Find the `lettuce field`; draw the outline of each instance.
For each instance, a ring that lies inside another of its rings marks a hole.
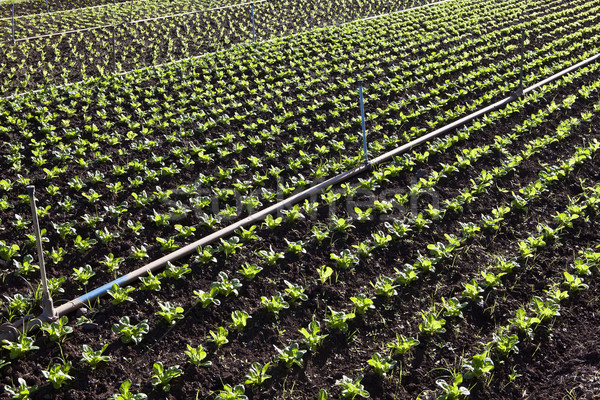
[[[600,394],[600,220],[600,0],[447,0],[443,1],[325,0],[209,1],[169,0],[80,3],[16,2],[15,35],[12,41],[11,3],[0,4],[0,122],[0,399],[440,399],[593,398]],[[49,292],[59,315],[40,318],[43,294],[32,211],[27,186],[34,185]]]

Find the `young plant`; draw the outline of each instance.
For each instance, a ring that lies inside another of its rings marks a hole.
[[[144,320],[135,325],[131,324],[129,316],[124,316],[120,319],[118,324],[113,324],[112,329],[113,332],[121,335],[121,341],[125,344],[133,343],[137,344],[142,341],[144,335],[149,332],[149,325],[147,324],[147,320]]]
[[[389,356],[383,356],[378,353],[374,353],[372,357],[366,362],[373,367],[378,374],[382,376],[386,376],[395,366],[398,363]]]
[[[328,336],[327,334],[323,335],[320,334],[321,330],[320,324],[317,320],[312,320],[308,326],[308,331],[306,328],[302,328],[298,331],[304,336],[304,341],[309,351],[313,351],[322,345],[324,339]]]
[[[5,385],[4,387],[7,393],[11,395],[11,399],[18,400],[26,400],[31,398],[30,396],[37,390],[37,386],[28,386],[27,382],[22,378],[20,377],[17,379],[18,385]]]
[[[165,369],[162,362],[157,362],[153,364],[153,368],[154,374],[151,379],[152,386],[160,386],[164,392],[169,392],[171,388],[171,381],[180,376],[184,374],[179,365],[172,366]]]
[[[220,300],[215,297],[219,294],[219,288],[215,287],[212,287],[209,292],[205,292],[201,290],[197,290],[193,292],[197,297],[196,301],[202,305],[202,308],[206,308],[211,304],[220,305]]]
[[[298,343],[293,343],[288,346],[282,349],[280,349],[275,346],[275,348],[279,354],[278,357],[280,361],[284,364],[287,369],[291,368],[295,365],[301,368],[303,367],[303,357],[307,350],[300,350]]]
[[[371,309],[375,309],[374,303],[372,299],[361,293],[356,296],[351,297],[350,299],[355,306],[355,312],[360,315],[364,314],[367,310]]]
[[[226,240],[220,239],[219,251],[223,252],[226,258],[237,253],[238,249],[239,249],[244,245],[240,241],[239,237],[233,236]]]
[[[238,291],[242,286],[238,278],[229,279],[227,275],[224,271],[220,271],[218,275],[219,280],[211,284],[211,292],[213,288],[217,288],[219,294],[227,297],[233,294],[236,296],[238,295]]]
[[[161,283],[160,279],[161,275],[157,276],[153,275],[151,271],[148,271],[148,276],[139,278],[141,282],[140,288],[141,290],[156,291],[160,291],[161,287]]]
[[[175,279],[175,280],[183,278],[185,279],[185,275],[191,273],[191,269],[190,269],[188,264],[180,265],[182,266],[177,266],[167,261],[166,269],[158,275],[167,278]]]
[[[184,309],[181,307],[168,302],[163,303],[159,301],[158,304],[161,310],[155,314],[162,316],[165,321],[166,321],[168,325],[175,325],[176,321],[184,317]]]
[[[245,377],[245,384],[253,386],[260,386],[268,379],[272,377],[266,373],[270,365],[270,362],[268,362],[263,366],[256,362],[254,362]]]
[[[347,249],[344,249],[338,256],[334,253],[330,253],[330,258],[336,262],[336,266],[340,269],[345,270],[353,269],[352,268],[359,263],[359,259]]]
[[[219,326],[216,331],[210,330],[208,334],[212,337],[207,340],[213,343],[216,347],[218,349],[229,342],[227,338],[229,332],[226,328]]]
[[[407,338],[404,335],[396,334],[396,339],[388,343],[387,342],[387,347],[392,349],[397,354],[401,355],[407,353],[411,348],[420,344],[419,340],[411,337]]]
[[[224,384],[223,389],[219,391],[216,400],[248,400],[248,398],[245,394],[245,387],[242,385],[237,385],[233,387],[227,384]]]
[[[107,254],[109,255],[105,255],[104,260],[100,261],[100,263],[103,263],[107,268],[107,272],[110,273],[116,273],[120,267],[120,266],[124,261],[124,259],[120,257],[116,257],[111,253]]]
[[[287,287],[285,290],[285,294],[288,298],[290,304],[294,304],[297,300],[304,301],[308,300],[308,295],[304,294],[305,288],[300,285],[294,284],[285,280],[284,281]]]
[[[59,389],[67,382],[74,379],[74,377],[68,374],[71,368],[71,362],[64,362],[62,365],[58,363],[54,364],[53,366],[46,370],[42,370],[42,374],[47,380],[51,382],[54,389]]]
[[[194,347],[188,344],[187,345],[187,349],[184,353],[188,356],[190,363],[197,367],[208,367],[213,364],[209,361],[205,361],[207,354],[203,346],[199,345],[198,347]]]
[[[334,270],[330,267],[324,265],[316,269],[319,276],[319,281],[324,284],[332,275]]]
[[[131,382],[130,380],[125,380],[120,386],[118,394],[114,394],[107,400],[146,400],[148,396],[144,393],[139,393],[135,394],[130,392]]]
[[[427,313],[421,312],[422,317],[423,321],[419,326],[419,330],[424,333],[429,335],[438,334],[444,333],[446,331],[444,327],[446,321],[442,318],[439,318],[439,313],[432,311]]]
[[[589,286],[583,282],[583,279],[577,276],[572,276],[569,272],[565,271],[563,272],[565,279],[563,282],[563,285],[567,286],[569,291],[571,292],[575,292],[583,290],[588,289]]]
[[[96,275],[95,274],[90,265],[85,265],[84,267],[74,268],[73,269],[74,273],[73,274],[73,278],[81,283],[82,285],[86,286],[91,278]]]
[[[126,301],[133,302],[133,298],[128,294],[136,289],[132,287],[124,287],[126,288],[121,287],[115,283],[110,287],[112,288],[106,292],[113,298],[112,303],[113,305],[117,305]]]
[[[267,215],[262,225],[266,227],[270,230],[274,230],[275,229],[281,225],[283,220],[282,217],[275,218],[270,214],[268,215]]]
[[[103,355],[103,353],[109,345],[105,344],[100,350],[95,351],[89,346],[84,344],[82,347],[82,357],[81,362],[89,365],[91,369],[96,369],[100,362],[108,362],[112,360],[112,357]]]
[[[285,301],[285,300],[280,292],[276,292],[270,299],[264,296],[261,296],[261,304],[270,312],[276,315],[283,309],[289,309],[289,303]]]
[[[337,312],[329,307],[330,315],[324,318],[325,322],[327,323],[329,327],[335,330],[343,332],[347,332],[349,327],[348,322],[356,317],[354,313],[346,313],[342,311]]]
[[[456,374],[454,377],[454,381],[450,384],[444,380],[440,379],[436,381],[436,385],[442,389],[442,394],[436,398],[439,400],[456,400],[470,395],[470,391],[465,387],[461,385],[463,381],[463,376],[460,374]]]
[[[10,341],[6,339],[3,340],[3,348],[9,350],[10,359],[14,359],[18,358],[31,351],[39,349],[39,347],[34,345],[35,338],[27,336],[23,331],[18,337],[16,341]]]
[[[518,336],[514,334],[510,335],[506,333],[508,327],[503,327],[503,329],[500,329],[498,333],[493,333],[493,342],[497,351],[501,357],[506,358],[512,353],[516,354],[520,351],[518,347],[519,341]]]
[[[248,319],[252,318],[246,312],[238,310],[231,312],[232,323],[229,326],[239,331],[243,330],[246,327]]]
[[[240,270],[238,270],[238,274],[239,273],[248,281],[250,281],[254,279],[258,273],[260,273],[263,269],[263,268],[255,264],[250,264],[247,262],[242,265]]]
[[[67,326],[68,320],[67,316],[62,316],[55,322],[42,322],[40,329],[47,334],[48,334],[51,341],[55,341],[64,342],[67,335],[73,332],[73,327]]]
[[[355,379],[354,380],[344,375],[341,380],[337,380],[335,384],[342,387],[341,396],[346,399],[354,399],[357,397],[367,398],[370,397],[369,392],[364,389],[364,385],[360,384],[364,376],[360,376]]]
[[[516,312],[515,318],[508,321],[528,337],[531,337],[533,332],[533,326],[539,324],[541,321],[536,317],[528,317],[526,312],[524,308],[519,308]]]
[[[449,299],[442,297],[442,304],[441,304],[443,311],[443,316],[448,317],[454,317],[463,318],[462,309],[468,304],[465,302],[461,303],[455,296]]]
[[[377,296],[381,296],[388,299],[393,297],[397,295],[397,289],[398,285],[395,285],[393,279],[385,276],[381,276],[376,279],[375,283],[370,283],[375,290]]]
[[[280,252],[275,252],[271,246],[269,250],[259,250],[258,255],[262,258],[263,258],[268,266],[273,266],[277,264],[277,263],[280,259],[284,259],[284,254]]]
[[[476,355],[470,361],[463,363],[463,368],[467,371],[464,375],[465,378],[469,380],[473,378],[479,378],[491,372],[494,368],[494,364],[488,354],[488,350],[484,352]]]

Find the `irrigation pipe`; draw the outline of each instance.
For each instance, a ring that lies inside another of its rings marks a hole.
[[[417,146],[457,128],[468,122],[506,105],[520,97],[513,94],[482,109],[394,149],[370,160],[361,165],[343,173],[328,179],[290,197],[185,246],[142,267],[55,308],[55,315],[59,317],[70,313],[103,296],[113,285],[124,286],[135,282],[140,278],[165,266],[168,262],[172,262],[195,252],[198,246],[205,246],[233,233],[239,228],[262,221],[266,216],[287,208],[301,201],[319,193],[330,186],[340,183],[369,170],[375,166],[407,152]],[[3,324],[0,328],[0,339],[15,340],[20,330],[26,332],[37,327],[43,322],[48,320],[48,315],[42,314],[38,317],[28,316],[12,324]],[[585,66],[599,59],[600,53],[557,73],[523,90],[523,96],[577,69]]]

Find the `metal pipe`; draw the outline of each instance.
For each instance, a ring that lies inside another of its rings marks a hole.
[[[255,19],[254,8],[254,4],[253,2],[251,6],[252,22],[252,29],[253,39],[253,43],[256,42],[255,29]]]
[[[12,3],[11,12],[11,16],[12,26],[11,24],[12,30],[12,42],[14,45],[15,41],[15,17],[14,2]]]
[[[330,186],[340,183],[368,170],[377,165],[404,153],[421,144],[459,127],[468,122],[514,101],[517,97],[512,95],[443,127],[383,154],[359,166],[320,183],[217,231],[156,260],[142,267],[55,308],[57,316],[62,316],[74,311],[103,295],[115,284],[122,286],[132,283],[151,272],[160,269],[169,262],[175,261],[194,252],[198,246],[204,246],[212,243],[221,238],[234,233],[236,229],[261,221],[268,215],[275,213],[309,197]],[[35,328],[40,322],[48,319],[43,313],[36,319],[26,318],[11,324],[3,324],[0,328],[0,340],[6,339],[13,340],[21,325],[27,325],[26,329]],[[600,54],[598,54],[553,75],[524,90],[522,94],[528,94],[534,90],[600,58]]]
[[[364,109],[363,86],[363,82],[359,80],[359,98],[362,128],[363,144],[364,160],[365,164],[368,161],[367,142],[366,137],[366,132],[365,113]]]
[[[116,71],[116,63],[115,44],[115,25],[113,25],[112,28],[112,57],[113,73],[117,72]]]
[[[34,232],[36,239],[39,264],[40,272],[41,276],[42,296],[41,302],[43,313],[46,317],[52,318],[56,317],[57,314],[53,306],[53,302],[48,289],[42,242],[41,234],[39,224],[35,199],[35,186],[29,184],[26,189],[30,199]]]
[[[520,45],[520,50],[519,71],[520,69],[519,76],[519,82],[515,94],[517,97],[521,97],[523,94],[523,74],[524,52],[524,43],[525,31],[523,28],[521,32]]]

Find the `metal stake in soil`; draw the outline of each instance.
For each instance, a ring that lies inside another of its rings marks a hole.
[[[524,50],[525,30],[523,29],[521,33],[520,44],[520,58],[519,67],[520,71],[519,80],[519,84],[515,94],[518,98],[523,96],[523,70]]]
[[[116,56],[115,51],[116,53],[115,46],[115,32],[116,28],[114,24],[113,23],[112,36],[112,59],[113,69],[113,73],[116,72]]]
[[[251,6],[252,22],[252,26],[253,42],[257,41],[256,40],[255,35],[255,22],[254,7],[254,3],[252,3]]]
[[[12,31],[12,41],[14,45],[15,39],[15,23],[14,16],[15,18],[14,1],[12,4],[11,13]]]
[[[49,7],[48,0],[46,0],[46,5],[47,13],[49,13]]]
[[[363,144],[364,158],[364,162],[367,163],[368,161],[367,144],[366,135],[365,118],[364,105],[363,92],[363,88],[362,81],[359,81],[359,93],[360,107],[362,126]]]
[[[42,292],[42,297],[41,302],[43,313],[46,317],[52,318],[58,316],[53,306],[53,302],[48,289],[42,244],[41,236],[35,200],[35,186],[30,185],[26,187],[30,199],[32,214],[34,232],[36,237],[38,257],[41,276]]]

